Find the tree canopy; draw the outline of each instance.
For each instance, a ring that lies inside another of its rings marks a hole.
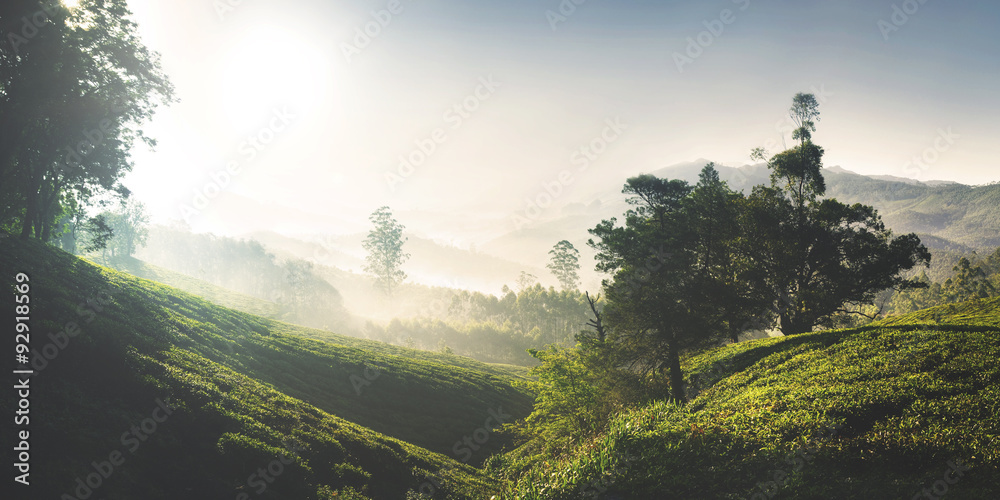
[[[740,287],[734,280],[744,280],[743,273],[734,268],[740,264],[727,249],[737,247],[739,232],[731,213],[739,196],[719,180],[712,164],[706,166],[697,185],[691,187],[684,181],[660,179],[650,175],[629,178],[623,190],[633,208],[627,212],[624,226],[616,226],[616,219],[603,221],[589,232],[597,238],[587,242],[597,250],[597,269],[612,274],[612,279],[604,282],[608,302],[603,319],[610,327],[608,339],[629,360],[633,370],[641,372],[669,370],[672,395],[677,400],[684,400],[680,355],[682,351],[716,342],[729,332],[726,325],[742,314],[738,309],[747,305],[735,297],[725,301],[728,286]]]
[[[614,219],[603,221],[590,231],[595,238],[587,242],[597,250],[597,269],[612,275],[604,284],[608,304],[601,319],[608,330],[607,341],[634,372],[669,370],[672,398],[684,401],[680,352],[727,340],[736,341],[742,331],[777,327],[786,335],[802,333],[830,323],[837,313],[858,313],[882,291],[923,286],[902,276],[905,271],[929,262],[930,254],[915,234],[893,236],[872,206],[844,204],[824,197],[825,187],[822,172],[823,149],[811,140],[820,111],[813,95],[797,94],[790,113],[799,127],[796,137],[800,144],[773,156],[767,164],[772,173],[770,186],[756,186],[748,196],[734,191],[721,181],[713,164],[705,165],[697,185],[645,175],[629,178],[622,190],[632,208],[627,211],[623,227]]]
[[[847,205],[834,199],[822,198],[826,190],[822,172],[823,148],[813,143],[811,137],[819,112],[815,98],[809,94],[796,94],[790,113],[799,127],[795,136],[801,144],[773,156],[768,162],[771,173],[771,187],[757,186],[749,197],[743,224],[758,241],[748,246],[749,258],[763,269],[761,287],[772,301],[779,328],[786,335],[811,331],[814,327],[829,324],[831,315],[837,312],[858,312],[857,306],[869,303],[883,290],[919,287],[920,283],[904,278],[901,274],[920,264],[929,265],[930,253],[914,233],[894,237],[873,207],[861,204]]]
[[[378,208],[370,217],[373,227],[362,244],[367,253],[364,271],[371,274],[375,280],[375,287],[387,295],[406,279],[406,274],[401,269],[401,265],[411,256],[403,251],[403,245],[407,239],[401,235],[405,227],[394,219],[388,205]]]
[[[156,143],[138,128],[151,117],[156,107],[173,101],[173,88],[161,70],[157,54],[148,50],[141,42],[125,0],[84,1],[71,9],[58,2],[15,0],[0,5],[0,31],[6,35],[0,43],[0,179],[0,228],[49,241],[55,221],[75,206],[84,205],[95,195],[110,193],[125,197],[129,193],[119,182],[132,167],[130,151],[137,140],[152,146]]]
[[[562,240],[555,245],[549,252],[550,258],[550,262],[546,267],[555,275],[563,290],[576,290],[579,285],[579,252],[568,240]]]

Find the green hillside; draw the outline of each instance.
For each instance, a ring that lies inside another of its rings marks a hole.
[[[496,458],[489,462],[490,472],[513,478],[504,498],[729,499],[930,498],[997,499],[1000,490],[1000,300],[992,299],[939,307],[888,320],[862,329],[823,332],[746,342],[710,350],[685,361],[695,396],[685,408],[659,402],[617,415],[602,434],[576,446],[564,456],[531,456],[523,450]]]
[[[485,459],[514,445],[505,434],[482,433],[488,417],[499,414],[513,422],[531,411],[531,396],[514,383],[524,377],[523,368],[483,364],[467,358],[403,348],[296,326],[220,307],[185,292],[96,265],[38,243],[0,237],[0,271],[11,278],[21,271],[30,276],[32,347],[47,354],[35,360],[36,375],[31,379],[32,479],[40,498],[81,498],[83,481],[105,471],[92,498],[272,498],[276,499],[407,498],[407,491],[434,491],[434,498],[602,498],[633,499],[658,498],[906,498],[945,487],[949,498],[994,499],[1000,487],[1000,298],[952,304],[883,320],[866,327],[746,342],[709,350],[684,360],[692,401],[683,408],[662,401],[618,413],[598,437],[577,443],[563,456],[532,455],[529,447]],[[12,402],[5,398],[3,411],[13,414]],[[15,446],[5,432],[3,446]]]
[[[871,204],[878,209],[887,225],[898,233],[914,232],[933,235],[955,243],[982,249],[1000,246],[1000,213],[996,210],[1000,203],[1000,184],[973,186],[949,183],[937,185],[886,181],[847,172],[832,172],[828,169],[825,173],[829,189],[826,195],[845,202]]]
[[[230,290],[187,275],[157,266],[132,257],[125,257],[114,260],[109,266],[132,275],[167,285],[187,292],[227,308],[269,318],[280,319],[281,313],[279,306],[275,303]]]
[[[37,242],[0,238],[0,271],[12,288],[17,272],[30,276],[32,349],[47,354],[35,356],[31,389],[32,481],[38,498],[63,498],[81,485],[76,480],[125,458],[96,490],[94,498],[239,498],[242,492],[249,498],[351,498],[348,487],[365,492],[368,498],[403,498],[407,490],[437,489],[437,498],[480,498],[491,491],[491,479],[464,463],[475,464],[508,443],[501,434],[490,433],[480,444],[481,429],[492,414],[511,419],[524,417],[530,409],[532,396],[513,386],[519,369],[493,366],[454,356],[421,352],[311,330],[219,307],[182,291],[92,264]],[[13,448],[12,433],[5,433],[3,445]],[[476,434],[471,446],[455,445]]]
[[[277,304],[233,291],[184,274],[153,265],[135,258],[123,258],[111,263],[116,269],[190,293],[217,305],[258,316],[275,319],[280,319],[281,312]],[[319,329],[283,324],[275,324],[275,328],[298,336],[326,341],[341,345],[385,354],[441,363],[504,376],[512,376],[518,379],[522,379],[527,376],[528,368],[517,365],[491,363],[487,364],[463,356],[447,355],[420,349],[411,349],[386,343],[362,339],[348,335],[343,335]]]
[[[981,299],[964,302],[944,305],[888,318],[879,321],[874,325],[883,326],[893,326],[907,328],[944,328],[952,330],[962,330],[993,331],[1000,330],[1000,299]]]

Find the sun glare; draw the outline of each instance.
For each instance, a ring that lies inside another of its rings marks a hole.
[[[71,9],[76,8],[79,4],[79,0],[62,0],[62,2],[67,8]]]
[[[270,112],[271,106],[284,106],[304,112],[321,104],[331,92],[328,63],[322,55],[309,43],[293,35],[268,30],[248,34],[224,56],[225,63],[220,68],[219,82],[222,87],[223,103],[227,114],[234,125],[243,126]]]

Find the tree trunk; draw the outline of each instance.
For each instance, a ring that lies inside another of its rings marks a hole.
[[[782,312],[780,316],[780,322],[779,324],[782,334],[787,336],[790,335],[812,332],[812,326],[811,322],[803,321],[802,317],[796,317],[794,318],[786,312]]]
[[[34,222],[37,217],[37,201],[38,195],[37,190],[37,186],[32,182],[26,194],[26,207],[24,219],[22,222],[22,230],[20,236],[21,240],[26,240],[30,238],[34,224]]]
[[[683,374],[680,363],[679,356],[679,348],[675,333],[670,333],[668,360],[670,371],[670,379],[672,396],[675,401],[681,404],[686,403],[686,398],[683,386]]]
[[[779,328],[783,334],[787,335],[791,333],[792,327],[792,323],[790,318],[787,312],[782,311],[779,316]]]
[[[55,211],[59,206],[59,197],[61,186],[58,181],[50,181],[49,185],[45,186],[44,192],[39,201],[39,210],[36,224],[36,236],[46,243],[50,240],[52,227],[54,223]]]

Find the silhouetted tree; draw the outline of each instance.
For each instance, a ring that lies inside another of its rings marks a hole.
[[[393,218],[389,207],[383,206],[378,209],[369,217],[374,226],[363,243],[363,247],[367,251],[366,264],[363,269],[375,278],[375,287],[387,295],[391,295],[393,289],[404,281],[407,275],[399,268],[411,256],[403,251],[403,244],[408,240],[401,235],[405,227],[400,224]]]
[[[726,335],[726,315],[720,312],[722,308],[733,305],[722,291],[729,287],[743,285],[734,281],[737,277],[724,270],[732,265],[729,256],[739,234],[731,222],[716,219],[725,211],[734,211],[739,195],[718,183],[717,173],[710,164],[703,172],[702,180],[695,188],[680,180],[668,180],[646,175],[628,179],[623,190],[633,208],[627,212],[625,225],[617,228],[615,219],[605,220],[589,232],[599,239],[587,242],[597,250],[597,270],[612,273],[612,280],[604,280],[607,302],[602,320],[608,331],[608,340],[622,353],[618,355],[639,372],[668,370],[672,397],[679,402],[685,401],[680,356],[683,351],[717,342]]]
[[[0,46],[0,179],[0,227],[19,232],[24,239],[33,236],[49,242],[54,222],[61,217],[67,204],[85,205],[97,193],[117,193],[124,197],[128,192],[118,181],[131,169],[130,152],[137,139],[153,146],[154,141],[143,135],[140,125],[149,119],[158,104],[172,102],[172,88],[159,66],[158,55],[149,51],[141,42],[125,0],[84,2],[70,10],[59,2],[15,0],[0,5],[0,32],[5,34]]]
[[[750,257],[763,271],[761,288],[773,305],[772,309],[781,330],[785,335],[807,332],[828,322],[830,316],[838,311],[859,314],[861,305],[870,304],[880,291],[923,286],[920,282],[903,278],[900,274],[920,264],[929,264],[930,254],[914,233],[894,238],[873,207],[860,204],[848,206],[834,199],[821,199],[827,189],[821,172],[823,149],[812,143],[811,134],[819,114],[817,102],[810,94],[796,94],[790,114],[799,126],[794,137],[800,141],[799,145],[775,155],[767,162],[771,172],[771,187],[756,186],[748,199],[743,221],[753,239],[748,247]],[[857,306],[850,311],[845,305]]]
[[[562,240],[555,245],[549,252],[550,258],[550,262],[546,267],[555,275],[563,290],[576,290],[579,283],[579,252],[568,240]]]
[[[797,126],[792,135],[793,140],[799,140],[802,144],[811,140],[811,135],[816,129],[814,120],[819,122],[818,102],[813,94],[797,93],[793,98],[793,103],[789,111],[790,117]]]

